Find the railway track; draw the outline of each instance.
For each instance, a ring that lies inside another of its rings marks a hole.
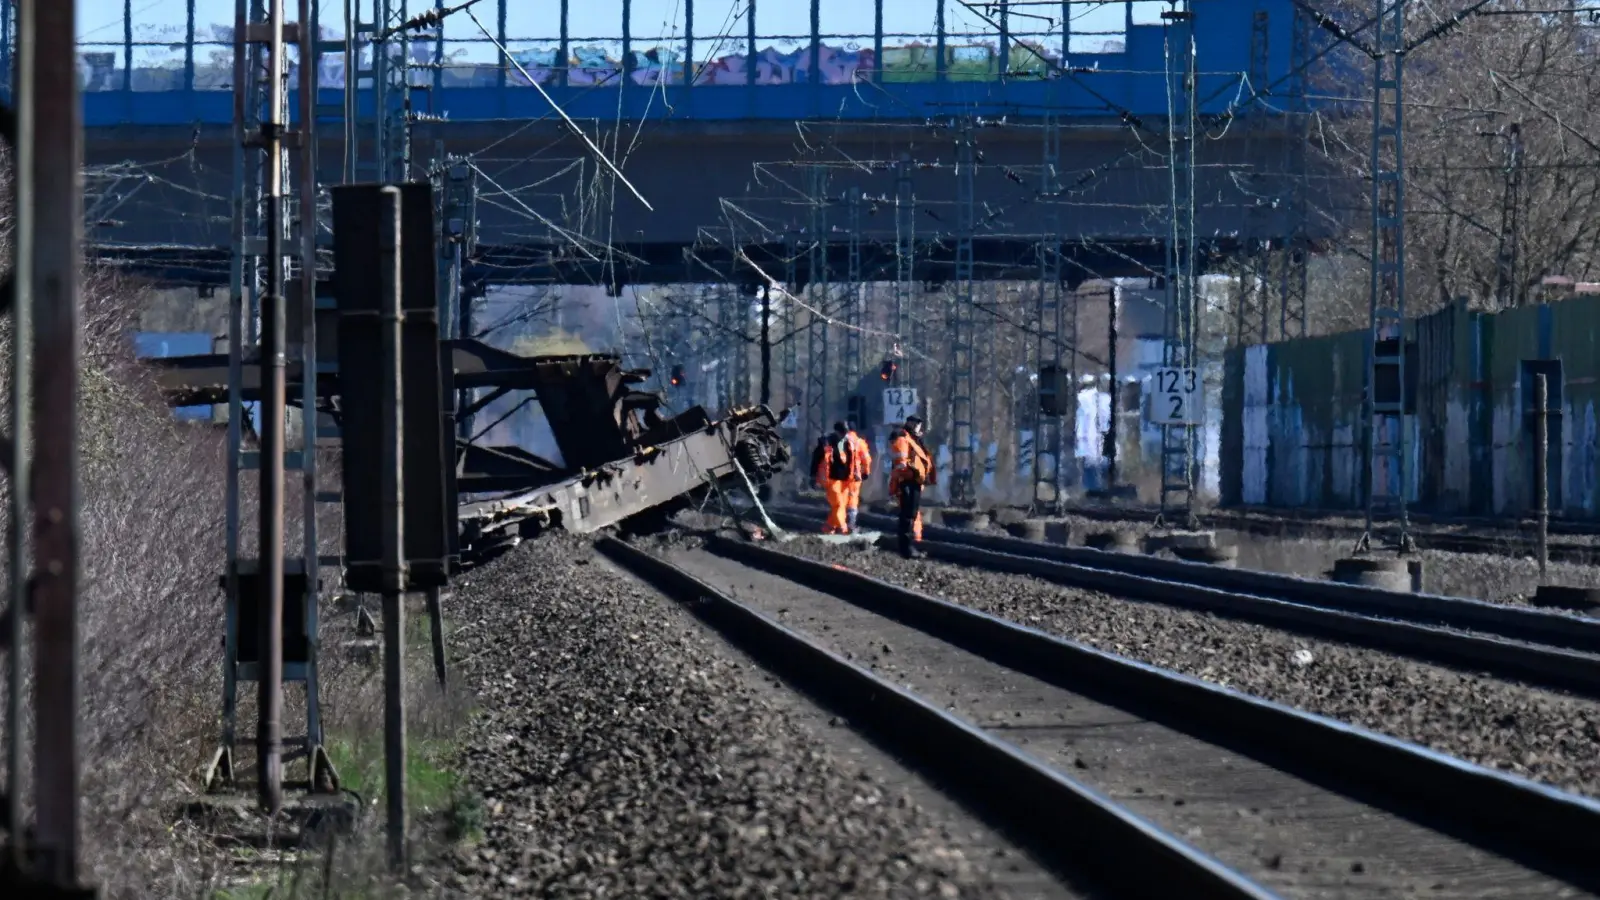
[[[929,526],[921,548],[935,559],[1001,572],[1039,577],[1068,587],[1219,614],[1316,637],[1332,639],[1436,663],[1600,699],[1600,619],[1468,599],[1392,591],[1263,572],[1221,568],[1198,563],[1056,545]],[[777,512],[774,520],[786,527],[803,527],[808,521],[800,514]],[[862,524],[890,527],[888,518],[862,513]]]
[[[1470,554],[1515,557],[1533,556],[1536,536],[1531,523],[1497,519],[1430,517],[1414,517],[1409,533],[1417,549]],[[1364,531],[1364,524],[1335,515],[1308,516],[1283,510],[1250,508],[1216,510],[1200,515],[1204,527],[1260,537],[1282,539],[1356,540]],[[1550,561],[1586,565],[1600,564],[1600,523],[1556,520],[1550,523],[1548,551]],[[1153,523],[1158,515],[1153,509],[1134,507],[1079,506],[1068,509],[1068,516],[1110,524]],[[805,507],[819,516],[825,512],[819,504]],[[1017,515],[1026,513],[1022,508],[1006,508]]]
[[[1526,556],[1534,553],[1535,537],[1532,524],[1501,519],[1416,517],[1410,534],[1418,549],[1501,556]],[[1357,539],[1364,530],[1364,524],[1331,516],[1308,517],[1277,510],[1251,508],[1238,510],[1216,510],[1202,516],[1206,526],[1261,537],[1299,539]],[[1587,565],[1600,563],[1600,544],[1571,540],[1548,543],[1550,561]],[[1157,516],[1154,510],[1099,507],[1078,507],[1071,510],[1073,516],[1104,522],[1153,522]],[[1549,535],[1591,539],[1600,532],[1593,523],[1552,521]]]
[[[704,550],[678,550],[663,558],[610,538],[600,541],[601,552],[690,607],[740,647],[1011,834],[1058,870],[1116,888],[1114,896],[1255,897],[1362,897],[1415,891],[1438,897],[1560,897],[1600,890],[1590,854],[1600,833],[1600,804],[1356,728],[1116,656],[831,566],[765,548],[713,538]]]

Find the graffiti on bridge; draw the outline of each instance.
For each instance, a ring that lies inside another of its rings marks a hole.
[[[511,50],[515,64],[470,59],[473,50],[446,44],[442,61],[436,43],[411,45],[414,84],[429,85],[434,68],[440,69],[444,88],[497,88],[503,72],[506,86],[557,85],[563,73],[569,86],[619,85],[623,79],[640,86],[685,84],[686,67],[680,50],[663,46],[630,52],[629,66],[623,66],[620,41],[570,47],[564,67],[557,46]],[[127,70],[121,49],[85,51],[78,54],[82,91],[133,91],[231,90],[233,78],[232,45],[195,44],[192,84],[187,77],[183,45],[172,45],[169,55]],[[801,45],[790,49],[766,48],[752,58],[740,52],[695,63],[694,86],[808,84],[812,62],[811,46]],[[880,67],[874,48],[848,43],[840,48],[822,43],[818,52],[820,84],[847,85],[869,79]],[[912,42],[883,48],[880,80],[886,83],[932,82],[939,78],[937,46]],[[944,79],[951,81],[1000,81],[1002,53],[994,43],[945,46]],[[1060,45],[1015,41],[1006,58],[1008,78],[1045,77],[1061,60]],[[325,89],[343,89],[345,78],[344,54],[327,54],[319,63],[318,82]],[[288,74],[290,86],[298,84],[298,66],[291,60]]]

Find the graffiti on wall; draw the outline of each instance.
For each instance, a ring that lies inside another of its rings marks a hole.
[[[555,46],[511,51],[515,66],[467,58],[483,51],[446,45],[442,57],[436,44],[414,44],[409,49],[417,84],[426,84],[437,67],[445,88],[497,87],[503,74],[508,87],[560,84],[562,73],[570,86],[598,86],[620,83],[625,70],[630,83],[643,86],[684,84],[686,68],[681,48],[659,47],[632,51],[624,67],[620,41],[570,46],[564,65]],[[140,64],[128,70],[124,48],[95,48],[78,54],[82,91],[185,91],[187,55],[183,44],[137,47]],[[696,63],[693,84],[708,86],[779,85],[808,83],[812,61],[811,47],[803,44],[788,50],[769,46],[756,53],[753,61],[744,53],[729,53]],[[852,42],[842,46],[820,45],[818,80],[827,85],[850,85],[869,78],[880,66],[874,49]],[[887,83],[932,82],[939,76],[937,45],[915,42],[883,47],[881,79]],[[230,29],[214,29],[219,43],[193,44],[193,90],[231,90],[233,78],[232,50]],[[979,43],[945,47],[944,76],[951,81],[999,81],[1001,52],[997,45]],[[1010,76],[1046,76],[1061,60],[1060,46],[1016,41],[1006,57]],[[324,89],[343,89],[345,79],[344,54],[326,54],[318,62],[318,83]],[[290,85],[298,84],[298,65],[291,59],[288,75]],[[324,40],[337,39],[337,35],[325,29]]]

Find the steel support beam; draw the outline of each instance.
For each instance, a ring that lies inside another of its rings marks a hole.
[[[1239,268],[1236,292],[1234,332],[1236,346],[1268,342],[1271,338],[1272,303],[1268,291],[1272,254],[1270,244],[1262,238],[1264,213],[1271,207],[1270,185],[1260,172],[1252,169],[1245,174],[1247,202],[1245,243],[1246,249]],[[1265,90],[1268,83],[1269,15],[1264,9],[1253,12],[1245,90],[1253,97]],[[1244,156],[1252,167],[1258,154],[1266,123],[1265,107],[1252,101],[1242,118]]]
[[[1286,235],[1279,248],[1279,336],[1281,340],[1307,336],[1307,308],[1309,244],[1307,237],[1307,211],[1309,200],[1308,144],[1310,116],[1305,69],[1308,63],[1308,44],[1312,24],[1307,12],[1296,6],[1291,29],[1290,70],[1285,90],[1289,108],[1288,125],[1292,137],[1285,141],[1285,176],[1288,180],[1283,192],[1288,220]]]
[[[346,94],[344,114],[347,182],[400,183],[408,178],[411,161],[411,91],[409,74],[410,30],[398,27],[405,21],[405,0],[349,0],[346,9]],[[370,115],[357,105],[356,97],[363,93],[373,97]],[[371,87],[358,90],[363,81]]]
[[[798,263],[799,249],[793,239],[786,241],[784,256],[784,290],[779,318],[779,333],[773,340],[781,344],[780,357],[784,395],[779,407],[790,407],[796,403],[804,403],[803,387],[798,371],[799,318],[795,296],[798,292]],[[820,434],[799,434],[795,450],[805,458],[809,458],[809,447]],[[795,410],[792,414],[797,427],[809,418],[804,410]],[[799,487],[803,488],[809,484],[812,472],[799,475]]]
[[[950,418],[949,429],[952,458],[949,497],[951,505],[971,505],[976,503],[975,458],[979,439],[974,424],[975,414],[974,403],[977,390],[976,365],[975,303],[973,293],[973,236],[975,229],[975,133],[971,121],[963,120],[957,128],[955,163],[957,232],[953,298],[950,315],[950,350],[948,383]]]
[[[861,244],[861,212],[862,200],[860,187],[852,186],[846,196],[847,218],[847,267],[843,298],[845,322],[842,375],[846,395],[854,395],[858,389],[865,371],[863,356],[863,337],[867,326],[866,311],[871,286],[863,283]],[[865,422],[856,422],[854,427],[864,431],[870,424]]]
[[[442,339],[465,338],[470,318],[471,288],[466,282],[466,266],[476,253],[478,237],[477,201],[478,191],[478,172],[476,168],[446,155],[441,144],[436,151],[436,166],[440,190],[439,261],[440,281],[439,320]],[[456,424],[458,437],[465,439],[472,435],[472,412],[476,399],[476,390],[464,389],[456,391],[455,407],[462,411]]]
[[[1522,199],[1523,145],[1519,122],[1512,122],[1503,134],[1505,142],[1504,180],[1501,224],[1497,252],[1496,302],[1501,310],[1521,306],[1523,290],[1520,267],[1520,242]]]
[[[1039,242],[1040,271],[1035,319],[1034,366],[1036,381],[1036,396],[1033,408],[1032,490],[1030,497],[1034,510],[1058,511],[1063,506],[1065,481],[1063,470],[1067,436],[1076,422],[1076,377],[1068,374],[1062,358],[1064,350],[1076,358],[1075,314],[1069,327],[1063,314],[1061,251],[1059,233],[1061,185],[1059,175],[1061,130],[1055,117],[1047,114],[1043,126],[1040,197],[1051,206],[1050,220],[1053,233]]]
[[[323,751],[317,661],[320,566],[339,560],[321,556],[317,526],[318,505],[331,499],[317,490],[316,449],[326,430],[318,415],[318,378],[301,376],[300,448],[288,447],[286,424],[289,356],[301,373],[317,372],[317,238],[320,213],[315,178],[316,64],[300,67],[301,127],[290,130],[286,73],[288,47],[298,45],[302,59],[315,59],[328,49],[311,28],[289,21],[286,8],[292,1],[299,24],[316,20],[315,0],[238,0],[235,11],[235,146],[234,241],[228,329],[228,473],[225,530],[226,549],[223,723],[220,745],[204,777],[209,789],[233,785],[238,684],[253,681],[258,684],[258,790],[265,809],[281,806],[285,751],[306,758],[313,788],[335,790],[338,781]],[[304,506],[298,556],[287,556],[283,514],[285,470],[300,470]],[[302,682],[307,691],[305,736],[284,742],[280,717],[283,683]],[[254,557],[244,551],[241,501],[243,472],[258,470],[260,519]],[[253,372],[259,387],[260,452],[245,450],[247,376]],[[289,149],[298,152],[298,180],[290,180]],[[300,329],[289,335],[291,301]]]
[[[807,289],[804,293],[809,299],[806,314],[805,418],[807,435],[813,438],[827,430],[836,416],[831,409],[829,393],[829,338],[831,307],[826,246],[830,236],[827,212],[829,182],[826,167],[814,164],[810,169],[810,209]]]
[[[902,153],[895,165],[895,254],[896,268],[892,324],[893,342],[889,349],[889,356],[898,361],[894,382],[896,386],[916,386],[914,376],[918,368],[915,356],[911,351],[916,344],[917,328],[913,320],[916,245],[915,228],[915,199],[913,177],[914,168],[909,154]]]
[[[327,369],[336,372],[333,361],[319,352],[318,311],[328,301],[318,296],[318,254],[321,213],[320,203],[316,103],[322,49],[316,29],[316,0],[293,0],[301,26],[296,34],[300,59],[313,62],[299,67],[300,128],[295,132],[298,158],[298,180],[294,189],[297,258],[295,262],[300,333],[290,338],[298,341],[298,359],[301,368],[302,530],[300,546],[302,570],[310,572],[302,597],[286,598],[286,602],[302,602],[309,654],[306,663],[306,748],[312,785],[332,790],[338,780],[324,753],[317,648],[320,644],[321,555],[320,514],[328,505],[342,502],[342,493],[322,491],[318,449],[338,446],[338,432],[331,417],[318,408],[318,374]]]

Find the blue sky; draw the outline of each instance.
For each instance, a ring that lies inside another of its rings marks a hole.
[[[185,0],[131,0],[136,41],[181,41],[185,26]],[[507,35],[509,40],[553,38],[560,32],[554,20],[559,8],[558,0],[508,0]],[[620,38],[622,0],[574,0],[570,4],[572,38]],[[636,40],[659,39],[682,33],[683,0],[632,0],[632,31]],[[82,42],[121,43],[124,29],[124,0],[77,0]],[[788,1],[758,3],[757,22],[759,35],[800,37],[809,34],[809,3]],[[873,31],[874,7],[864,0],[821,0],[822,29],[829,34],[868,35]],[[723,33],[745,34],[746,0],[696,0],[696,39]],[[885,33],[914,35],[932,31],[934,0],[884,0]],[[1121,1],[1097,7],[1077,7],[1074,11],[1074,31],[1118,31],[1124,13]],[[208,39],[211,25],[227,25],[233,20],[234,0],[196,0],[198,40]],[[951,0],[947,4],[947,31],[976,33],[988,31],[979,18]],[[446,25],[446,39],[472,39],[480,36],[472,22],[460,14]],[[341,25],[344,7],[340,0],[324,0],[323,24]],[[497,0],[484,0],[474,9],[485,26],[495,28]],[[1164,2],[1135,2],[1136,20],[1158,13]],[[431,0],[412,0],[413,9],[433,5]],[[1012,32],[1024,32],[1024,19],[1017,17]],[[1039,23],[1039,31],[1050,30],[1046,23]],[[1030,7],[1027,12],[1044,12],[1040,7]],[[292,9],[298,0],[285,0]]]

